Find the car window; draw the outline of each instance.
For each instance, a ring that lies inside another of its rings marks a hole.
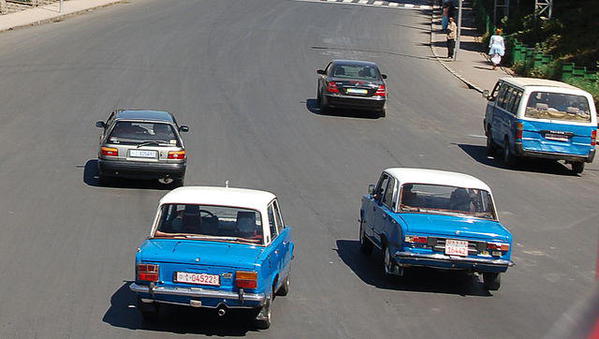
[[[280,211],[277,200],[275,200],[273,204],[275,216],[276,224],[278,233],[281,233],[282,229],[285,227]]]
[[[275,215],[273,204],[268,205],[268,211],[267,209],[268,215],[269,227],[271,235],[271,241],[275,239],[278,234],[278,231],[276,226]]]
[[[375,194],[379,194],[381,198],[388,183],[389,179],[390,178],[388,174],[384,173],[383,173],[380,178],[374,191]]]
[[[509,103],[506,108],[509,112],[513,114],[517,114],[517,110],[521,100],[522,95],[522,91],[520,90],[514,89]]]
[[[393,210],[393,197],[395,190],[395,179],[391,177],[389,178],[388,183],[383,196],[382,203],[386,205],[389,209]]]
[[[108,139],[109,143],[134,145],[147,142],[154,142],[161,145],[178,146],[180,147],[180,142],[173,128],[170,124],[162,123],[141,122],[129,121],[118,121],[112,130]]]
[[[378,70],[374,66],[370,65],[348,64],[335,64],[333,67],[331,76],[339,78],[345,78],[365,80],[378,80],[380,77]]]
[[[331,75],[329,73],[331,69],[331,67],[330,67],[332,63],[329,63],[325,68],[325,74]]]
[[[263,244],[263,234],[261,214],[255,210],[233,207],[187,204],[163,204],[161,208],[159,222],[155,237],[168,237],[207,240],[224,241],[259,244]]]
[[[498,102],[498,106],[504,109],[506,109],[507,106],[512,96],[513,90],[514,89],[510,86],[506,86],[506,88],[502,95],[500,93],[500,99]]]
[[[497,102],[497,106],[502,107],[503,107],[505,99],[505,95],[507,90],[509,86],[504,83],[502,83],[499,89],[496,102]]]
[[[497,82],[491,94],[491,97],[496,99],[497,98],[500,86],[504,83],[500,82]]]
[[[557,120],[579,122],[591,122],[591,115],[587,98],[583,96],[570,94],[546,92],[532,92],[527,103],[524,116],[528,118]]]

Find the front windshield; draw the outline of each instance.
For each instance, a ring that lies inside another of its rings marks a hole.
[[[340,64],[335,64],[332,70],[332,76],[338,78],[346,78],[351,79],[368,80],[373,81],[379,79],[379,72],[374,66],[368,65],[341,64]]]
[[[402,184],[399,208],[401,212],[413,212],[471,216],[488,219],[496,220],[496,216],[490,193],[484,190],[451,186],[427,184],[415,184]]]
[[[173,128],[170,124],[162,123],[141,122],[127,121],[118,121],[112,130],[108,140],[110,143],[135,145],[143,143],[150,145],[156,144],[161,145],[180,146],[179,140],[175,133]]]
[[[231,207],[189,204],[166,204],[161,207],[159,224],[154,237],[184,238],[189,239],[224,241],[259,244],[263,244],[263,232],[261,214],[255,210]]]
[[[524,116],[528,118],[557,120],[577,122],[591,122],[591,115],[587,98],[583,96],[579,95],[545,92],[532,92],[528,101]]]

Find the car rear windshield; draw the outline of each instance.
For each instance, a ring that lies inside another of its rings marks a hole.
[[[532,92],[528,101],[524,116],[528,118],[541,119],[545,119],[576,122],[591,122],[591,114],[588,101],[586,97],[579,95],[545,92]]]
[[[150,145],[155,144],[161,145],[178,146],[180,147],[180,142],[173,128],[170,124],[162,123],[142,122],[118,121],[112,131],[108,139],[109,143],[122,144],[136,144],[146,143]]]
[[[375,66],[367,65],[341,64],[335,64],[332,70],[332,76],[339,78],[357,79],[364,80],[379,80],[379,73]]]
[[[159,223],[155,237],[162,237],[185,238],[191,239],[263,244],[263,232],[261,215],[258,211],[234,207],[188,204],[166,204],[161,207]]]
[[[413,183],[415,184],[402,184],[399,208],[401,212],[413,212],[471,216],[481,218],[496,220],[496,215],[490,193],[485,190],[452,186]]]

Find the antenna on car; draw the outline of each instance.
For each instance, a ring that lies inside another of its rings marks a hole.
[[[229,180],[225,180],[225,188],[229,188]]]

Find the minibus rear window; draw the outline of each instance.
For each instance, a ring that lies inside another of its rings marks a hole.
[[[566,121],[577,122],[591,122],[591,116],[588,101],[586,97],[579,95],[545,92],[532,92],[528,101],[524,116],[528,118]]]

